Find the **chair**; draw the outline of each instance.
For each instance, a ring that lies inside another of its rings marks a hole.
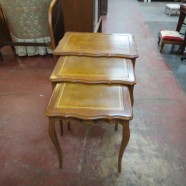
[[[52,0],[49,7],[48,16],[48,23],[49,33],[51,40],[49,47],[53,50],[55,49],[58,44],[58,43],[62,38],[63,37],[65,32],[64,28],[64,24],[62,8],[62,0]]]
[[[165,7],[165,13],[169,15],[169,16],[174,15],[179,15],[180,4],[166,4]]]
[[[161,53],[165,44],[178,45],[179,45],[179,49],[178,52],[182,54],[184,51],[183,46],[184,48],[184,38],[185,36],[181,34],[177,31],[165,30],[161,30],[159,33],[159,38],[158,43],[160,46],[160,53]]]
[[[0,43],[6,41],[12,41],[10,34],[8,30],[8,28],[7,24],[5,20],[5,17],[2,10],[1,5],[0,6]],[[3,59],[3,57],[1,51],[0,52],[0,61],[4,60]],[[0,44],[0,51],[2,47]]]
[[[0,48],[4,47],[5,46],[19,46],[46,47],[53,50],[56,46],[59,40],[63,37],[64,33],[64,28],[62,12],[62,0],[54,0],[50,1],[48,6],[48,1],[44,2],[47,4],[44,4],[48,10],[46,13],[44,12],[38,12],[38,17],[42,16],[40,20],[34,20],[39,23],[32,26],[35,28],[31,31],[26,27],[26,23],[24,26],[24,22],[21,18],[20,23],[21,24],[16,24],[16,19],[12,20],[13,18],[8,10],[11,9],[12,11],[11,3],[6,5],[6,1],[2,1],[2,8],[4,4],[4,6],[3,10],[6,10],[3,12],[5,15],[5,21],[7,20],[9,32],[11,35],[15,35],[15,36],[20,39],[16,40],[6,40],[0,41]],[[26,14],[25,15],[31,24],[33,17],[28,17],[32,15],[29,11],[24,13]],[[36,5],[34,3],[34,6],[41,6],[42,4],[43,3],[38,1]],[[19,19],[19,11],[16,17]],[[27,31],[26,33],[22,31],[23,30]],[[15,26],[15,29],[13,29],[13,26]],[[45,39],[47,36],[49,39]],[[35,2],[31,2],[29,3],[33,3]],[[24,5],[23,3],[23,7],[24,9]],[[7,12],[7,17],[6,15]],[[41,26],[40,24],[41,21]]]

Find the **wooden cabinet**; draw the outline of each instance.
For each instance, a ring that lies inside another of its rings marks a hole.
[[[64,22],[65,32],[69,31],[84,32],[101,32],[102,21],[101,18],[102,6],[101,8],[102,3],[101,0],[63,0],[63,4],[62,6],[63,10],[63,14]]]

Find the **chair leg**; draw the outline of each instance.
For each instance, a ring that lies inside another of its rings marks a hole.
[[[185,60],[186,58],[186,57],[181,57],[181,61]]]
[[[185,46],[181,45],[180,48],[180,54],[181,52],[182,56],[185,50]]]
[[[164,45],[164,43],[161,43],[160,48],[160,53],[162,53]]]
[[[158,38],[158,46],[160,43],[160,35]]]

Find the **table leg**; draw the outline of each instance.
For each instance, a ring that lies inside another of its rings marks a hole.
[[[120,174],[121,170],[121,167],[122,157],[126,147],[128,143],[130,138],[130,134],[129,121],[126,121],[120,124],[122,124],[122,141],[120,147],[118,161],[118,171]]]
[[[134,71],[135,69],[135,67],[136,59],[131,59],[132,61]]]
[[[131,101],[131,102],[132,107],[134,103],[134,95],[133,97],[134,86],[129,86],[129,90]]]
[[[68,121],[67,126],[68,126],[68,130],[71,130],[70,123],[70,121]]]
[[[59,120],[60,124],[60,133],[62,137],[63,135],[63,121],[61,120]]]
[[[55,119],[53,118],[49,118],[49,122],[48,131],[50,138],[52,141],[56,149],[59,161],[59,168],[61,169],[63,165],[63,162],[61,149],[57,136],[55,128]]]
[[[118,131],[118,124],[119,123],[115,122],[115,131]]]

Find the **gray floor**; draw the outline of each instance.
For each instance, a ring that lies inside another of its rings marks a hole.
[[[175,30],[176,28],[179,16],[177,15],[168,16],[164,11],[165,11],[165,5],[169,3],[172,3],[179,4],[181,3],[169,2],[157,2],[145,3],[139,2],[139,6],[144,18],[144,20],[148,26],[152,34],[153,38],[157,41],[158,41],[158,31],[162,29]],[[182,56],[177,54],[177,49],[176,45],[173,49],[171,45],[165,45],[162,54],[166,60],[167,63],[169,67],[173,72],[175,77],[185,93],[186,93],[186,59],[182,61],[180,60]],[[184,33],[186,29],[186,27],[182,27],[181,32]],[[186,54],[184,54],[185,56],[186,58]]]

